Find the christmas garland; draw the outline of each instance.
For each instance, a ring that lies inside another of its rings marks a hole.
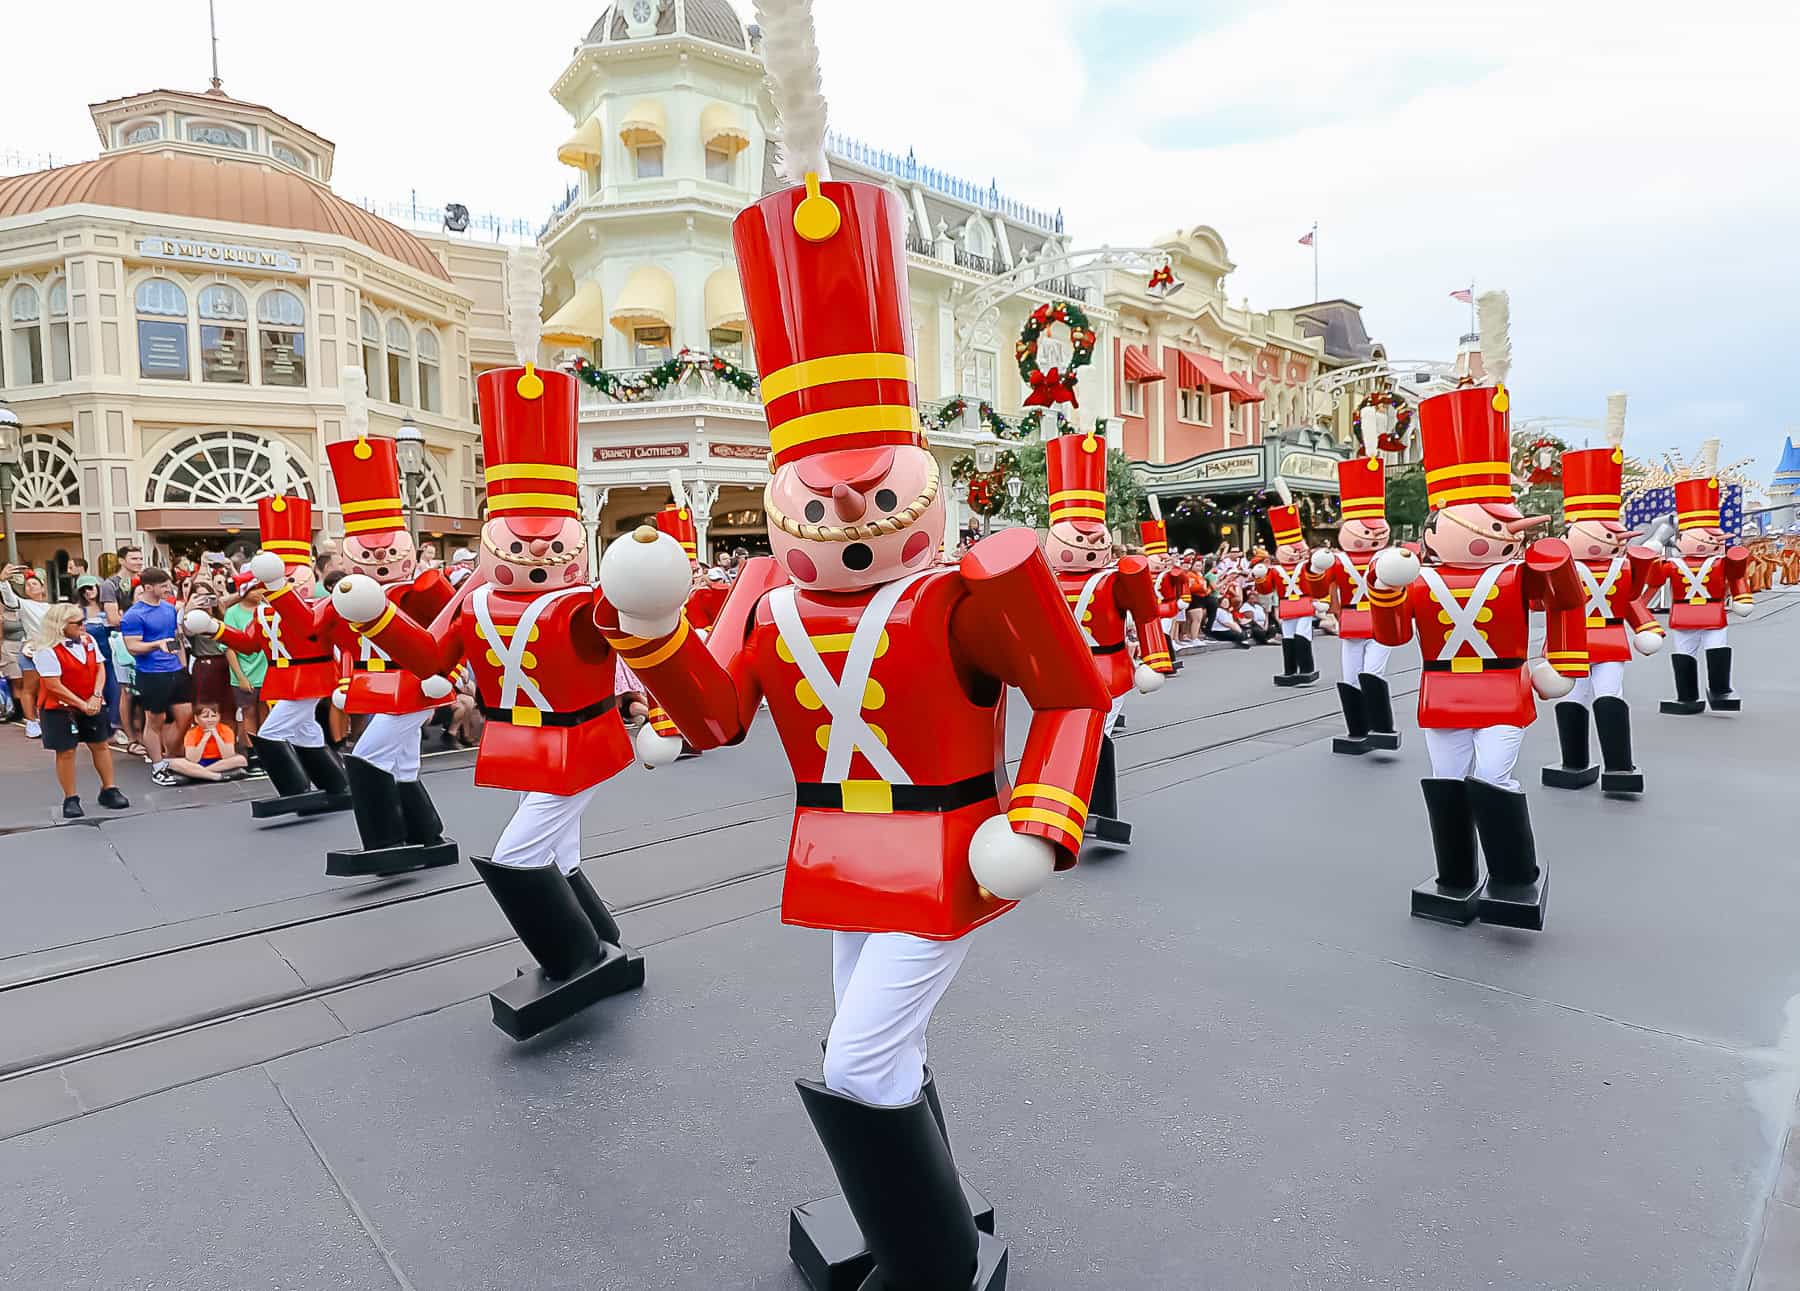
[[[1078,369],[1091,361],[1096,335],[1084,311],[1071,301],[1058,301],[1038,306],[1028,317],[1021,331],[1015,352],[1020,374],[1031,388],[1023,402],[1026,407],[1050,407],[1063,401],[1078,408],[1074,388],[1078,380]],[[1068,325],[1073,351],[1066,368],[1042,371],[1038,363],[1038,342],[1043,333],[1056,322]]]
[[[755,392],[756,377],[723,357],[684,348],[675,355],[644,373],[625,376],[597,367],[581,357],[575,357],[568,370],[587,385],[617,401],[628,402],[642,400],[675,384],[691,375],[710,377],[747,394]]]
[[[1034,440],[1040,437],[1042,432],[1042,424],[1046,413],[1053,412],[1057,419],[1058,433],[1062,433],[1067,423],[1062,413],[1057,410],[1038,407],[1027,413],[1021,419],[1017,427],[1020,438]]]
[[[927,412],[922,418],[928,432],[953,426],[961,421],[967,409],[965,398],[958,396],[948,400],[934,412]],[[1003,438],[1015,438],[1015,431],[985,400],[978,404],[978,416],[983,425],[995,436]]]
[[[1393,426],[1378,437],[1377,447],[1380,452],[1404,452],[1410,439],[1410,431],[1414,412],[1410,404],[1391,392],[1379,389],[1365,396],[1355,411],[1353,418],[1353,432],[1357,442],[1361,443],[1362,413],[1365,408],[1375,407],[1392,409],[1394,413]]]

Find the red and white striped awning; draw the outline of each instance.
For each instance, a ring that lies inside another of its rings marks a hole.
[[[1166,380],[1166,374],[1153,364],[1144,346],[1127,345],[1124,349],[1123,360],[1124,380],[1134,382],[1146,382]]]

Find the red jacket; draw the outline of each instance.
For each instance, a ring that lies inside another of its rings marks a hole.
[[[975,545],[956,567],[934,566],[879,588],[843,594],[795,589],[772,559],[749,562],[704,646],[684,621],[667,637],[644,639],[622,634],[604,603],[596,620],[694,746],[703,749],[741,741],[764,695],[798,785],[783,897],[782,920],[801,926],[955,939],[1012,906],[977,886],[968,865],[968,844],[977,827],[1004,809],[1015,832],[1045,838],[1057,851],[1059,869],[1075,864],[1109,697],[1029,530],[1006,530]],[[1007,685],[1020,688],[1034,709],[1016,786],[1006,784],[1004,701]]]
[[[1265,572],[1256,582],[1257,592],[1266,595],[1273,593],[1278,596],[1277,619],[1282,620],[1307,619],[1315,615],[1315,593],[1308,588],[1312,577],[1305,562],[1290,564],[1272,562],[1267,565]]]
[[[1111,696],[1116,699],[1134,689],[1134,667],[1125,646],[1126,616],[1135,620],[1142,661],[1161,674],[1173,673],[1170,648],[1161,623],[1161,609],[1147,563],[1141,556],[1126,556],[1112,567],[1087,573],[1059,573],[1056,578],[1066,602],[1090,648]]]
[[[292,600],[302,609],[311,609],[290,585],[268,592],[264,603],[255,607],[251,624],[242,630],[221,624],[217,638],[239,653],[267,653],[269,663],[260,694],[264,701],[324,698],[334,691],[338,678],[337,638],[340,626],[322,627],[304,613],[291,623],[275,609],[281,600]]]
[[[1626,633],[1627,624],[1633,633],[1649,630],[1660,634],[1661,628],[1645,604],[1645,598],[1658,579],[1659,558],[1648,548],[1632,547],[1621,555],[1605,561],[1576,561],[1575,568],[1582,581],[1587,645],[1590,663],[1630,661],[1631,652]]]
[[[1370,588],[1375,639],[1389,646],[1402,646],[1418,634],[1424,670],[1420,688],[1419,725],[1425,728],[1467,729],[1501,725],[1527,726],[1535,719],[1536,699],[1525,670],[1531,607],[1547,610],[1546,659],[1558,673],[1576,678],[1588,673],[1581,585],[1566,543],[1548,538],[1528,546],[1524,560],[1489,566],[1428,565],[1407,589]]]
[[[1371,639],[1374,635],[1369,596],[1370,566],[1377,552],[1346,552],[1335,549],[1333,564],[1322,574],[1313,573],[1309,564],[1304,581],[1310,596],[1330,601],[1336,610],[1339,637],[1345,639]]]
[[[1727,626],[1726,598],[1743,603],[1753,603],[1747,577],[1749,558],[1747,549],[1733,545],[1721,556],[1696,560],[1680,557],[1662,559],[1658,568],[1659,578],[1670,585],[1672,601],[1669,622],[1670,629],[1686,631],[1719,629]]]
[[[329,597],[308,603],[295,596],[280,596],[272,602],[285,630],[334,640],[349,676],[344,711],[353,714],[408,714],[451,703],[450,694],[434,700],[422,694],[419,677],[394,665],[388,655],[370,638],[360,636],[339,617]],[[450,583],[439,570],[421,572],[410,584],[392,584],[385,589],[390,602],[406,612],[411,619],[429,624],[455,595]]]

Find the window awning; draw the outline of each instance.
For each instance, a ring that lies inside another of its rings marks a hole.
[[[705,284],[704,300],[707,326],[709,330],[724,328],[744,328],[746,314],[739,278],[735,267],[722,267],[709,276]]]
[[[580,169],[588,169],[598,165],[601,159],[603,146],[600,120],[597,115],[588,117],[559,147],[556,155],[559,162]]]
[[[659,325],[672,327],[675,311],[675,285],[667,272],[655,266],[645,265],[634,270],[616,300],[610,319],[613,325],[628,332],[634,327]]]
[[[1240,403],[1251,403],[1264,401],[1264,397],[1247,379],[1233,374],[1228,374],[1232,401]]]
[[[1199,389],[1209,386],[1213,392],[1224,392],[1233,400],[1240,403],[1260,402],[1264,398],[1249,383],[1230,374],[1220,361],[1202,353],[1178,350],[1178,384],[1184,389]]]
[[[748,146],[750,141],[748,133],[740,123],[735,112],[728,105],[715,103],[705,108],[701,116],[701,136],[704,147],[714,148],[733,154]]]
[[[1135,382],[1146,382],[1166,380],[1166,374],[1155,366],[1143,346],[1128,345],[1124,348],[1123,359],[1124,380]]]
[[[660,104],[653,100],[642,100],[633,105],[624,115],[620,122],[619,133],[622,140],[629,147],[660,144],[666,140],[667,131],[665,114]]]
[[[543,325],[543,337],[546,341],[581,344],[596,340],[603,334],[605,319],[600,285],[592,280],[579,284],[574,296],[560,307]]]

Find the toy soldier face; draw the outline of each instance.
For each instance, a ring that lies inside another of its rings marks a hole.
[[[310,561],[304,563],[289,565],[287,569],[287,575],[290,586],[304,597],[312,592],[315,581],[315,569]]]
[[[1110,560],[1111,537],[1104,527],[1083,528],[1071,521],[1062,521],[1050,526],[1045,539],[1046,556],[1053,568],[1060,572],[1077,572],[1099,568]]]
[[[417,556],[412,536],[401,529],[387,532],[345,536],[342,547],[342,553],[352,572],[368,576],[383,584],[392,584],[410,580],[417,565]]]
[[[1579,560],[1608,559],[1624,550],[1630,533],[1621,526],[1596,520],[1576,521],[1569,526],[1567,540],[1574,558]]]
[[[1305,543],[1299,544],[1280,544],[1276,550],[1276,560],[1280,563],[1286,565],[1292,565],[1300,562],[1307,556],[1308,548]]]
[[[887,448],[842,450],[819,454],[780,466],[764,495],[773,554],[797,585],[814,590],[852,591],[881,585],[930,564],[944,537],[945,515],[937,468],[928,450],[909,445]]]
[[[533,592],[577,585],[585,581],[586,534],[580,522],[574,516],[515,516],[490,519],[483,527],[478,569],[489,582],[503,589]]]
[[[1428,553],[1444,564],[1483,566],[1503,563],[1516,558],[1523,545],[1523,530],[1535,521],[1535,517],[1522,517],[1511,507],[1512,514],[1495,513],[1479,502],[1442,507],[1435,515],[1425,535],[1425,546]]]
[[[1344,522],[1340,527],[1339,536],[1341,546],[1346,552],[1361,553],[1381,550],[1390,545],[1391,530],[1385,521],[1364,520],[1358,519]]]
[[[1677,535],[1677,545],[1682,555],[1700,558],[1723,554],[1727,544],[1724,532],[1717,528],[1684,529]]]

